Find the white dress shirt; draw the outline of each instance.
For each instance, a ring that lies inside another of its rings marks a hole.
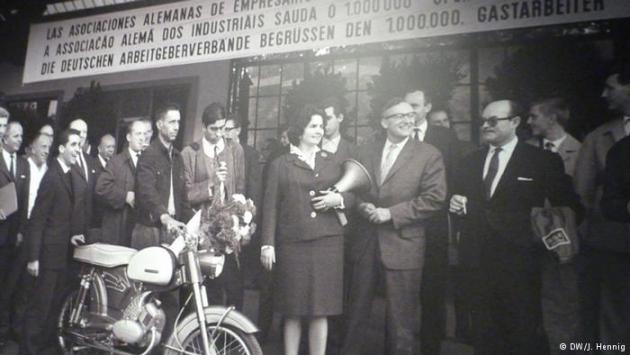
[[[386,141],[382,152],[381,163],[381,176],[384,178],[396,161],[405,144],[407,144],[409,137],[406,137],[403,141],[396,143],[391,142],[388,138]],[[384,165],[388,154],[391,148],[390,147],[395,144],[396,146],[392,153],[390,166],[386,169],[389,170],[386,172],[383,171]]]
[[[423,142],[425,139],[426,131],[427,133],[428,123],[426,119],[421,124],[415,127],[412,131],[412,137],[415,139]],[[416,136],[417,133],[417,138]]]
[[[70,169],[70,167],[65,164],[62,159],[58,158],[57,159],[61,167],[64,174],[68,173],[68,172]]]
[[[107,164],[107,161],[99,154],[97,155],[99,160],[102,167],[105,168]]]
[[[130,156],[134,167],[137,167],[139,156],[140,152],[136,152],[130,148],[128,148],[129,150]]]
[[[514,137],[512,140],[500,147],[502,150],[500,151],[498,156],[499,162],[497,173],[493,181],[491,188],[491,196],[493,195],[498,184],[502,176],[511,157],[518,142],[518,138]],[[490,145],[485,161],[483,173],[483,179],[487,175],[491,159],[497,147]]]
[[[551,141],[546,139],[543,139],[543,148],[546,148],[547,144],[547,143],[551,143],[553,145],[553,149],[552,147],[551,151],[557,154],[559,146],[564,142],[567,137],[566,133],[565,135],[564,135],[560,138],[556,140]]]
[[[78,158],[80,160],[80,164],[82,164],[78,167],[82,168],[85,175],[85,178],[86,182],[89,181],[89,168],[84,157],[84,153],[82,152],[80,152]]]
[[[626,136],[630,136],[630,116],[624,116],[624,128],[626,135]]]
[[[204,152],[208,157],[213,158],[215,157],[215,150],[216,152],[217,153],[221,153],[224,149],[225,148],[225,144],[223,139],[221,139],[215,144],[210,143],[204,136],[202,139],[202,147]]]
[[[329,152],[334,154],[337,152],[339,144],[341,139],[341,135],[337,135],[336,137],[332,139],[327,139],[325,136],[322,141],[322,149]]]
[[[5,161],[5,167],[6,165],[8,171],[11,171],[11,157],[13,154],[13,165],[12,169],[14,176],[14,178],[17,174],[17,165],[16,167],[17,161],[17,157],[16,153],[12,153],[12,154],[8,152],[4,149],[2,149],[2,154]]]
[[[47,170],[47,163],[45,162],[39,167],[29,156],[28,160],[30,172],[29,193],[28,199],[27,218],[30,219],[31,212],[35,202],[37,195],[38,189],[40,185],[41,181]]]

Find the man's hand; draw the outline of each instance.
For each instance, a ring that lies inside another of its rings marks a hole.
[[[265,269],[269,271],[271,271],[273,267],[273,265],[276,261],[275,255],[275,251],[274,247],[268,246],[262,248],[261,253],[261,262]]]
[[[462,216],[467,214],[466,206],[467,202],[467,198],[466,196],[458,195],[453,195],[450,200],[449,207],[449,212],[453,213],[457,215]]]
[[[135,195],[134,191],[128,191],[127,193],[125,202],[130,206],[133,208],[135,208]]]
[[[21,233],[17,233],[16,238],[16,246],[20,246],[23,241],[23,234]]]
[[[38,277],[39,271],[39,262],[40,261],[36,260],[27,263],[27,272],[34,277]]]
[[[390,221],[391,219],[391,213],[389,209],[387,208],[376,208],[370,213],[369,217],[369,221],[375,224],[382,224]]]
[[[339,207],[342,204],[343,198],[341,194],[332,191],[324,190],[325,191],[320,191],[320,195],[313,198],[311,200],[312,205],[315,210],[320,211],[325,211],[331,208]]]
[[[0,211],[0,221],[3,221],[7,219],[7,218],[3,210],[1,208]]]
[[[75,235],[71,237],[70,241],[73,246],[77,247],[77,246],[85,244],[85,238],[83,234],[79,234],[81,235]]]
[[[360,204],[359,203],[358,209],[360,213],[364,218],[369,219],[371,214],[376,208],[374,204],[372,203],[365,202]]]
[[[175,230],[182,230],[186,228],[185,224],[181,222],[176,220],[169,215],[167,214],[163,214],[160,219],[162,223],[162,225],[166,227],[167,231],[171,232]]]
[[[216,176],[219,182],[225,182],[227,178],[228,172],[227,165],[225,162],[221,162],[220,161],[219,166],[216,171]]]

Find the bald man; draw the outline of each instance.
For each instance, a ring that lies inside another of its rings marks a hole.
[[[554,206],[569,206],[580,216],[582,209],[569,177],[565,173],[561,158],[556,154],[536,148],[517,139],[516,130],[522,120],[522,114],[517,103],[509,100],[492,101],[483,111],[481,121],[482,138],[489,145],[463,158],[456,171],[449,211],[461,217],[464,225],[461,242],[460,256],[462,265],[478,270],[475,294],[477,298],[478,316],[474,342],[476,354],[546,354],[547,344],[538,331],[542,322],[540,295],[541,273],[540,269],[541,259],[549,253],[540,241],[536,241],[529,216],[533,207],[544,207],[546,199]]]
[[[113,156],[116,152],[116,139],[110,134],[106,134],[101,137],[98,148],[98,152],[97,157],[101,167],[103,169],[106,167],[107,163]]]

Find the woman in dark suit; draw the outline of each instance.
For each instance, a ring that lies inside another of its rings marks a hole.
[[[266,270],[271,270],[277,260],[275,287],[276,294],[274,307],[285,317],[284,328],[284,347],[286,355],[297,355],[300,342],[301,319],[308,319],[310,355],[325,355],[327,331],[327,316],[342,314],[343,256],[342,227],[334,211],[350,204],[350,195],[325,191],[340,179],[342,172],[341,166],[334,156],[318,148],[324,132],[324,113],[307,105],[292,122],[289,129],[290,151],[270,163],[264,199],[261,260]]]

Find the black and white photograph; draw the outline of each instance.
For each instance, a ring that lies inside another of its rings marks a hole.
[[[0,355],[584,355],[612,355],[630,352],[630,0],[0,0]]]

